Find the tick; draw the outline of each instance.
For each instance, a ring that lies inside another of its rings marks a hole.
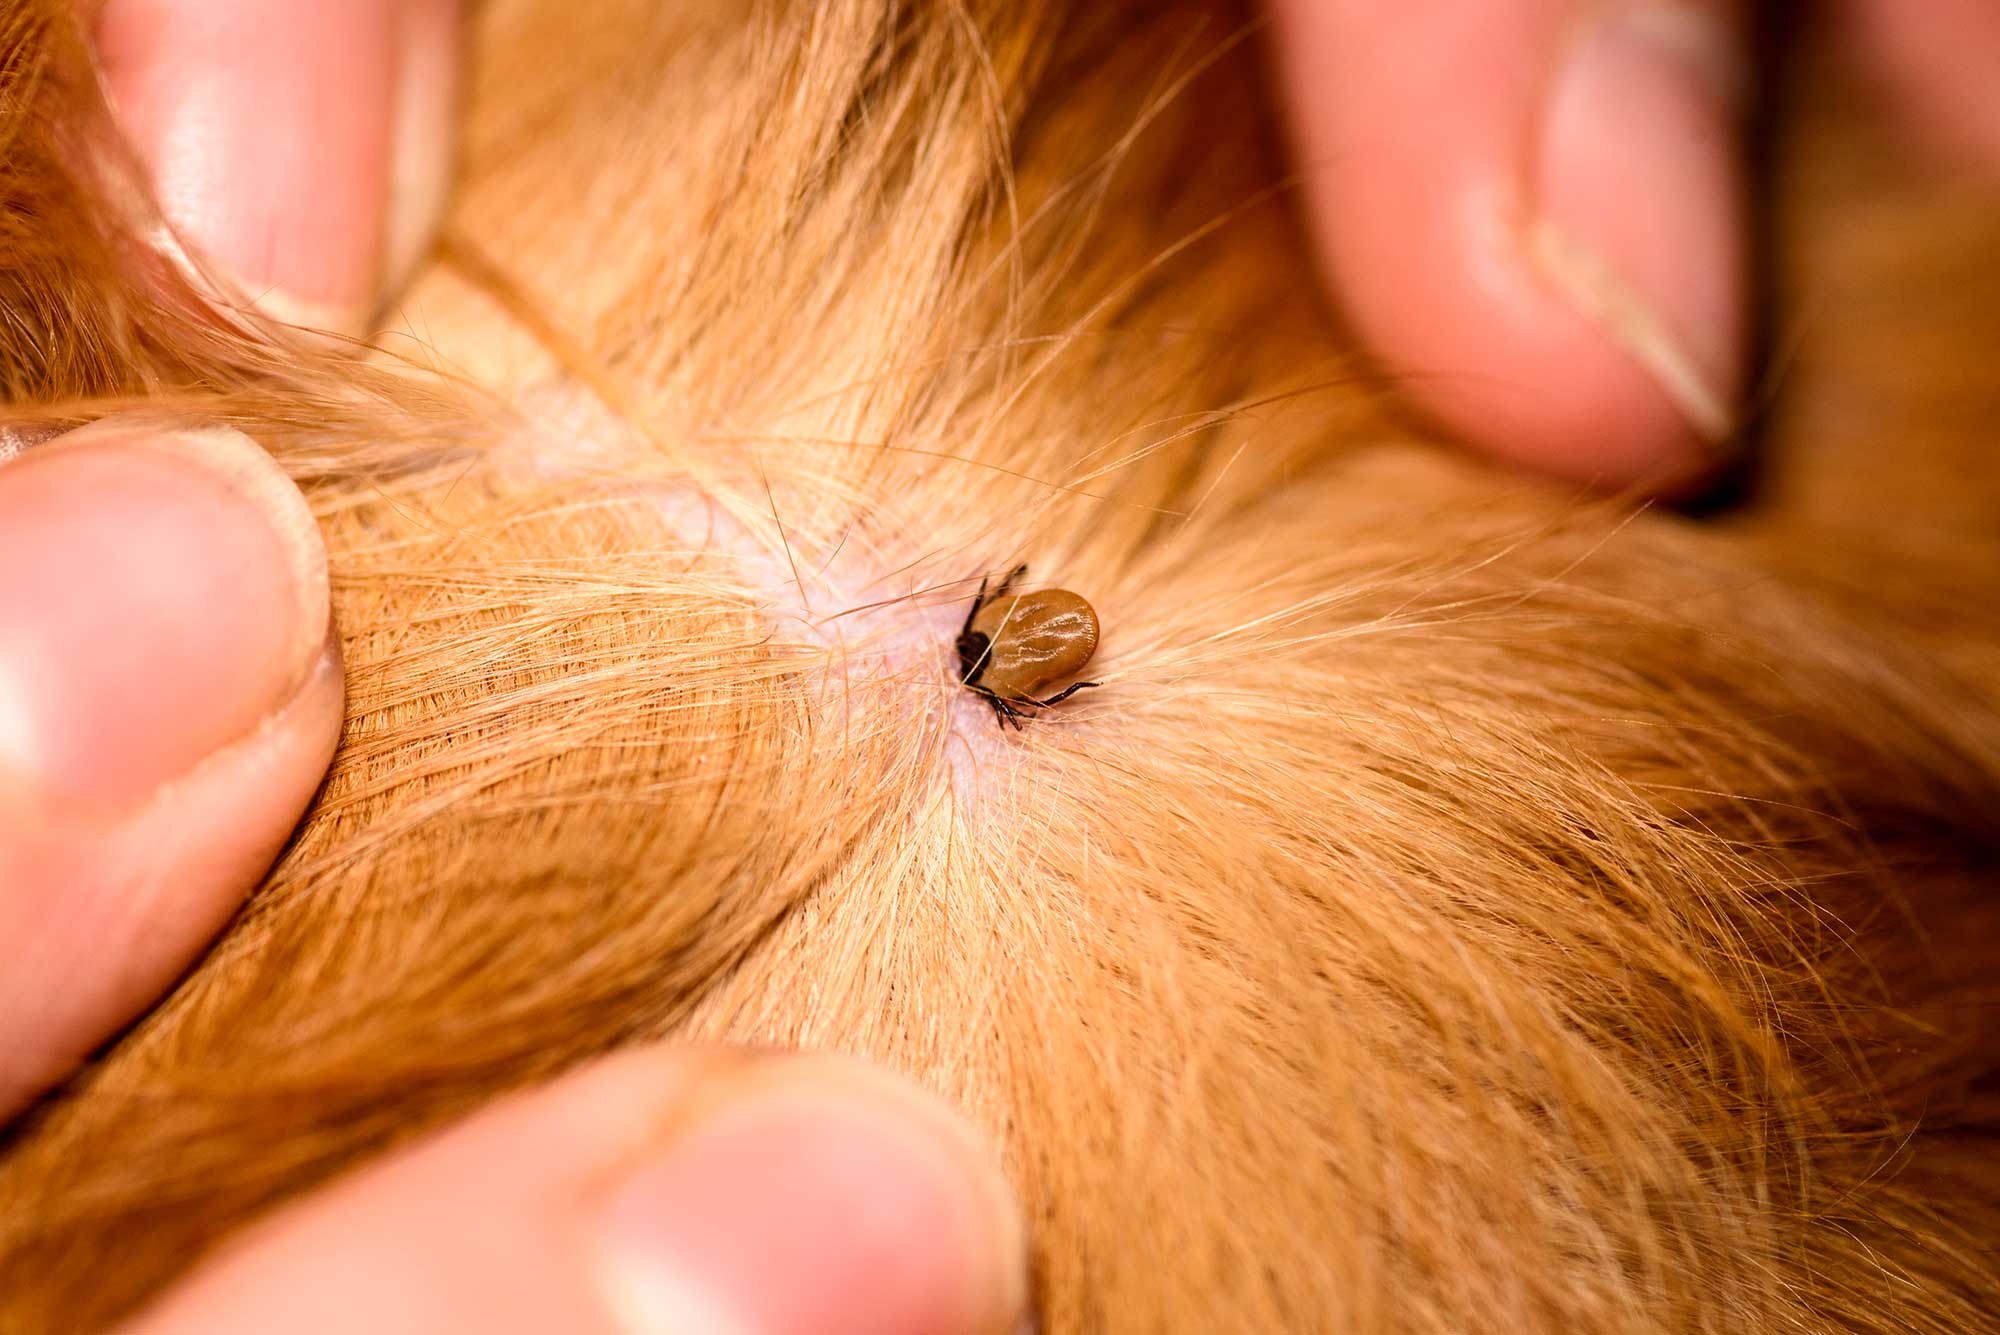
[[[1034,694],[1081,670],[1094,654],[1099,638],[1098,619],[1088,602],[1078,594],[1060,588],[1010,595],[1008,591],[1027,570],[1024,564],[1017,567],[990,593],[984,579],[956,641],[961,685],[987,699],[1000,723],[1020,728],[1021,705],[1046,708],[1098,682],[1078,682],[1043,700]]]

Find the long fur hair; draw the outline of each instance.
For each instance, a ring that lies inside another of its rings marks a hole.
[[[1885,593],[1945,565],[1991,578],[1995,547],[1835,559],[1745,524],[1702,523],[1489,472],[1404,425],[1314,296],[1251,13],[1199,0],[835,0],[758,6],[495,0],[482,10],[458,200],[435,259],[374,349],[330,349],[240,312],[211,312],[153,246],[144,190],[111,147],[74,17],[52,0],[0,5],[0,377],[23,434],[137,408],[231,421],[263,441],[306,488],[329,542],[351,704],[334,772],[266,885],[174,993],[16,1131],[0,1162],[0,1328],[100,1329],[273,1202],[493,1096],[628,1041],[659,1035],[844,1049],[913,1073],[999,1136],[1028,1212],[1046,1331],[1978,1332],[2000,1313],[1993,878],[2000,770],[1994,626],[1943,591],[1904,605]],[[1015,565],[1090,597],[1104,621],[1096,689],[1010,733],[954,682],[951,636],[981,579]]]

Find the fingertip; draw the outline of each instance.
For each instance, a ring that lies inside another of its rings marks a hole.
[[[251,305],[278,322],[350,335],[364,333],[430,239],[441,210],[449,168],[456,65],[458,0],[353,0],[337,4],[271,4],[258,0],[106,0],[94,23],[108,97],[118,122],[152,177],[155,196],[175,234],[161,248],[222,305]]]
[[[328,650],[328,586],[324,551],[306,501],[257,443],[229,429],[116,419],[37,445],[0,468],[0,940],[26,943],[0,972],[0,1112],[57,1077],[152,998],[214,934],[268,865],[321,779],[340,725],[339,658]]]
[[[1672,490],[1723,460],[1733,436],[1746,344],[1745,232],[1736,143],[1735,29],[1711,7],[1607,6],[1518,5],[1498,1],[1417,7],[1287,0],[1279,5],[1281,55],[1305,169],[1308,211],[1325,265],[1354,324],[1414,402],[1473,447],[1498,458],[1592,485]]]
[[[629,1335],[666,1335],[713,1330],[775,1335],[852,1331],[891,1335],[1012,1330],[1025,1306],[1025,1246],[1015,1205],[992,1148],[941,1102],[902,1081],[849,1061],[805,1057],[762,1064],[740,1078],[725,1099],[706,1109],[661,1150],[628,1174],[607,1202],[600,1222],[605,1290]]]
[[[1741,32],[1700,7],[1641,5],[1582,21],[1562,42],[1544,110],[1525,251],[1552,291],[1592,325],[1609,347],[1639,369],[1679,419],[1633,437],[1667,444],[1656,463],[1641,449],[1612,481],[1620,485],[1643,480],[1646,467],[1674,467],[1682,456],[1715,451],[1734,434],[1746,346],[1746,201],[1741,176],[1741,111],[1750,83]],[[1658,414],[1636,398],[1629,413],[1636,428]]]
[[[326,556],[314,518],[300,492],[259,444],[231,429],[120,417],[58,437],[29,451],[0,472],[0,733],[0,768],[19,797],[35,796],[50,813],[113,814],[130,809],[249,731],[296,694],[326,642],[330,602]]]
[[[924,1332],[1007,1335],[1019,1327],[1026,1299],[1024,1246],[1015,1205],[991,1146],[950,1109],[902,1080],[842,1059],[667,1047],[629,1051],[500,1104],[288,1209],[191,1276],[131,1327],[126,1335],[280,1328],[304,1335],[356,1330],[592,1331],[628,1335],[900,1335]]]

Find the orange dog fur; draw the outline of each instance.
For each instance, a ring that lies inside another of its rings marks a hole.
[[[838,1048],[914,1073],[1000,1137],[1029,1216],[1046,1331],[1971,1332],[1997,1328],[1993,870],[2000,759],[1994,626],[1937,580],[1991,581],[1998,548],[1966,540],[1802,555],[1862,466],[1833,423],[1824,487],[1779,470],[1779,514],[1704,525],[1498,474],[1405,426],[1315,299],[1250,15],[1225,4],[849,0],[757,7],[495,0],[482,11],[460,194],[445,243],[373,356],[325,348],[243,316],[216,317],[143,245],[144,197],[104,143],[84,50],[63,5],[17,0],[1,8],[1,368],[16,425],[63,425],[134,407],[227,419],[266,443],[308,491],[328,535],[351,716],[331,778],[266,886],[173,994],[15,1132],[0,1162],[0,1330],[101,1329],[254,1214],[368,1155],[596,1052],[655,1035]],[[980,580],[1016,564],[1091,599],[1104,625],[1094,689],[1007,734],[955,679],[952,637]],[[1813,343],[1773,409],[1781,463],[1810,448],[1843,364]],[[1797,234],[1839,238],[1837,179]]]

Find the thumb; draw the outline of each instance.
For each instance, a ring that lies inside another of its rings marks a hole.
[[[576,1332],[580,1335],[932,1335],[1013,1331],[1025,1305],[1024,1245],[1015,1206],[991,1148],[954,1113],[904,1082],[842,1058],[745,1054],[719,1049],[652,1049],[623,1054],[481,1114],[285,1211],[207,1264],[124,1331],[124,1335],[216,1335],[283,1330],[299,1335]]]
[[[304,499],[260,447],[235,431],[110,420],[31,448],[0,467],[0,947],[0,1118],[62,1074],[153,998],[209,939],[271,862],[324,773],[339,729],[342,693],[338,663],[328,646],[328,584],[324,551]]]
[[[1745,365],[1749,295],[1740,112],[1749,81],[1744,0],[1272,0],[1307,196],[1323,259],[1362,335],[1434,416],[1488,454],[1583,482],[1675,492],[1719,462],[1733,433]]]

